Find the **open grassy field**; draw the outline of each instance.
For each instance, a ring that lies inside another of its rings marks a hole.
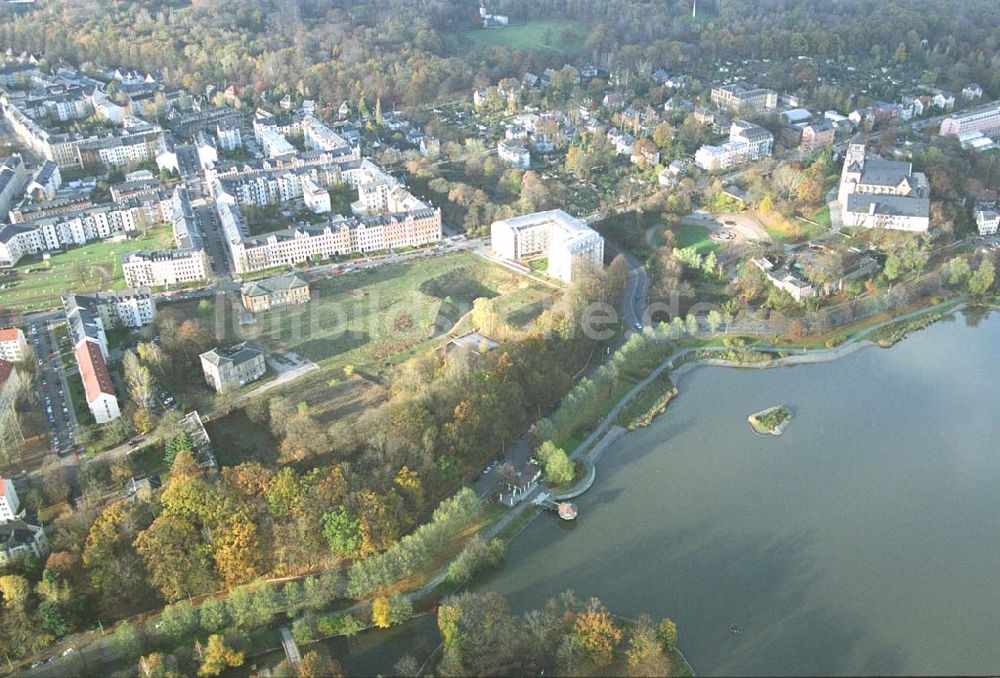
[[[24,259],[6,275],[0,275],[0,310],[28,312],[57,308],[60,303],[60,296],[68,291],[81,292],[125,287],[121,264],[121,254],[137,250],[172,247],[172,234],[169,225],[147,231],[145,236],[118,242],[107,241],[90,243],[55,254],[46,262],[35,256]]]
[[[503,46],[521,50],[531,50],[546,49],[574,55],[581,50],[588,30],[585,25],[575,22],[540,20],[518,25],[485,29],[476,29],[465,32],[461,35],[475,46]]]
[[[720,245],[709,238],[709,232],[707,228],[693,224],[686,223],[682,223],[669,227],[675,232],[677,247],[681,249],[692,248],[696,249],[700,254],[706,254],[710,251],[718,250]]]
[[[407,265],[388,265],[361,272],[318,280],[311,284],[312,302],[257,314],[256,323],[240,328],[241,333],[270,351],[285,350],[294,352],[325,367],[351,365],[363,368],[376,368],[412,347],[447,332],[470,310],[475,299],[481,297],[494,298],[536,288],[529,280],[471,254],[463,254],[424,260]],[[529,293],[520,298],[523,306],[535,303],[540,298]]]
[[[473,254],[459,254],[414,261],[409,264],[388,265],[311,282],[311,302],[257,314],[255,324],[241,326],[236,322],[235,298],[228,298],[224,309],[215,308],[216,299],[162,304],[160,310],[173,309],[184,317],[199,317],[214,323],[218,309],[225,334],[216,338],[220,344],[251,339],[267,352],[290,351],[318,364],[320,368],[268,393],[306,402],[312,415],[324,421],[332,421],[361,410],[384,398],[384,387],[377,382],[389,367],[436,347],[449,332],[473,329],[466,315],[477,297],[496,299],[496,309],[510,323],[523,326],[535,320],[551,298],[553,291]],[[164,384],[186,404],[209,412],[218,399],[202,383],[200,375],[188,385],[173,383]],[[251,390],[261,383],[257,382],[240,390]],[[345,367],[356,376],[345,377]]]

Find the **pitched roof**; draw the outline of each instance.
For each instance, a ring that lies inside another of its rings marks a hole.
[[[201,354],[201,359],[215,365],[230,363],[234,365],[238,365],[251,360],[262,354],[262,351],[250,342],[244,342],[230,347],[220,347]]]
[[[870,213],[882,215],[888,215],[929,218],[929,200],[925,198],[884,194],[871,194],[853,193],[848,196],[847,211],[854,213]]]
[[[0,342],[17,341],[20,336],[20,332],[18,328],[14,327],[7,328],[0,328]]]
[[[304,277],[299,272],[290,274],[273,277],[258,281],[249,282],[243,285],[242,290],[242,294],[251,297],[260,296],[264,296],[278,292],[286,291],[303,287],[308,287],[308,283]]]
[[[31,543],[36,540],[36,535],[42,531],[41,527],[31,525],[19,519],[0,523],[0,549],[8,550],[19,545]]]
[[[75,352],[84,385],[88,403],[93,403],[102,393],[116,398],[116,393],[102,353],[99,345],[93,341],[85,340],[78,345]]]

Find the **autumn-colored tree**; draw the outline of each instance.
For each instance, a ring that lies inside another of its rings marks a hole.
[[[669,652],[673,650],[676,644],[677,636],[677,627],[674,621],[665,617],[660,622],[657,628],[657,637],[665,652]]]
[[[583,648],[594,665],[601,667],[610,665],[614,651],[622,639],[622,631],[618,628],[610,614],[597,598],[593,598],[588,604],[586,609],[577,615],[574,625],[574,632],[578,637]]]
[[[167,601],[175,601],[187,596],[202,593],[211,589],[215,580],[211,559],[212,547],[203,540],[201,531],[187,517],[167,515],[161,515],[144,531],[139,534],[133,545],[143,558],[150,575],[150,581],[160,592]]]
[[[4,607],[8,609],[14,609],[18,610],[23,609],[27,601],[31,591],[30,585],[27,579],[23,576],[11,574],[0,576],[0,594],[2,594]]]
[[[208,637],[208,641],[203,651],[203,659],[198,672],[199,676],[218,676],[227,668],[233,668],[241,666],[245,660],[244,652],[228,647],[222,635],[214,634]]]
[[[372,608],[372,623],[379,628],[388,628],[391,624],[391,607],[388,598],[384,597],[378,597],[373,601]]]
[[[328,656],[322,655],[314,649],[303,655],[296,668],[298,678],[338,678],[343,675],[342,669],[336,661]]]
[[[236,512],[227,519],[220,528],[216,528],[214,543],[216,568],[226,584],[230,586],[252,580],[261,574],[259,562],[262,555],[257,525],[242,512]]]
[[[627,641],[626,656],[629,668],[629,673],[634,676],[667,676],[669,672],[669,660],[665,655],[662,647],[657,638],[657,633],[648,615],[641,615],[629,632]]]

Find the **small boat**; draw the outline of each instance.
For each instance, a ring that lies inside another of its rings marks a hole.
[[[577,508],[575,504],[568,502],[562,502],[558,504],[558,516],[563,520],[574,520],[577,516]]]

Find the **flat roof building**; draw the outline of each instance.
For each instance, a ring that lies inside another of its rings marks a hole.
[[[582,220],[572,216],[562,210],[550,210],[497,221],[491,225],[491,238],[493,251],[501,258],[516,261],[537,257],[548,257],[548,276],[570,283],[581,271],[603,268],[604,239]]]

